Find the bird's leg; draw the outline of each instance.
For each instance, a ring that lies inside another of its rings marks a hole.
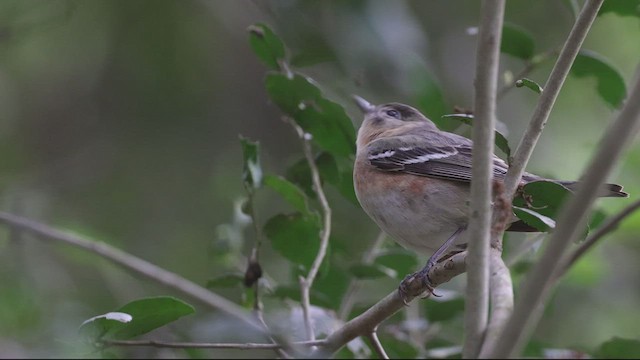
[[[445,254],[461,233],[466,229],[466,225],[457,229],[429,258],[425,266],[419,271],[405,277],[398,288],[400,295],[406,305],[408,305],[407,298],[409,283],[414,279],[419,279],[422,283],[423,287],[430,293],[433,293],[434,289],[428,276],[430,270],[437,262],[442,255]]]

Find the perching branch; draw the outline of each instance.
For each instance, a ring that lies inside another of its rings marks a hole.
[[[374,331],[366,335],[367,338],[371,344],[374,349],[375,353],[377,354],[379,359],[389,359],[389,357],[386,353],[377,335],[377,331],[374,330]]]
[[[510,199],[514,195],[532,153],[543,130],[556,99],[573,63],[586,36],[596,16],[601,5],[604,0],[587,0],[583,10],[578,17],[563,47],[540,96],[531,120],[515,152],[505,179],[506,194]]]
[[[325,339],[325,343],[316,351],[311,355],[320,356],[329,356],[338,350],[350,341],[359,336],[367,335],[376,329],[378,325],[405,306],[402,297],[397,290],[391,293],[360,315],[349,321],[339,329],[331,334]],[[428,275],[434,288],[451,280],[454,277],[465,272],[467,252],[465,251],[454,255],[440,262],[433,266]],[[418,296],[425,292],[426,288],[423,287],[421,281],[410,281],[408,284],[406,298],[408,303]]]
[[[476,60],[475,99],[475,119],[472,132],[473,144],[473,158],[470,209],[468,232],[471,239],[468,243],[468,264],[469,268],[467,285],[465,309],[465,338],[463,350],[463,356],[467,358],[475,358],[480,350],[487,324],[489,309],[489,254],[490,250],[492,209],[491,208],[495,118],[500,46],[502,34],[505,0],[483,0],[482,5]]]
[[[331,210],[323,190],[318,168],[315,162],[310,142],[311,138],[311,134],[305,133],[301,127],[291,119],[287,119],[289,123],[293,126],[302,140],[304,153],[310,168],[313,182],[313,188],[317,196],[322,209],[323,217],[323,226],[320,236],[320,246],[317,254],[306,278],[300,276],[301,300],[308,340],[315,340],[315,336],[310,316],[310,290],[321,266],[327,251],[331,229]]]
[[[547,298],[555,279],[554,275],[559,268],[566,248],[578,237],[587,220],[587,213],[597,198],[599,189],[622,154],[627,144],[640,128],[640,78],[638,78],[628,98],[624,107],[615,121],[609,127],[599,146],[597,151],[582,177],[575,195],[570,198],[560,214],[555,231],[551,235],[546,250],[523,284],[514,312],[503,332],[500,343],[492,355],[496,358],[502,358],[517,355],[541,315],[540,308]],[[590,1],[581,16],[589,9]],[[596,7],[593,11],[598,12]]]
[[[7,224],[11,228],[35,235],[42,239],[61,242],[87,250],[145,277],[199,301],[212,309],[221,311],[243,321],[257,331],[264,332],[262,327],[249,312],[232,302],[180,276],[107,244],[102,242],[93,241],[70,233],[61,231],[35,221],[0,211],[0,222]]]

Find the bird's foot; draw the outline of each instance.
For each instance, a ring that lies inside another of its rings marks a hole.
[[[440,297],[434,291],[435,289],[430,280],[428,274],[434,263],[428,262],[426,266],[418,272],[408,275],[403,279],[398,288],[398,292],[404,304],[408,306],[409,304],[409,299],[418,296],[424,299],[432,295],[436,297]]]

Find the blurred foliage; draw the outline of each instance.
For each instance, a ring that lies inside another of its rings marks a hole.
[[[259,280],[267,321],[301,335],[298,276],[306,274],[318,248],[321,213],[299,137],[283,116],[302,127],[312,142],[316,162],[333,211],[330,250],[310,294],[316,320],[330,328],[342,323],[336,316],[352,279],[360,281],[352,317],[396,288],[400,279],[419,268],[425,260],[387,240],[368,262],[362,259],[379,231],[357,204],[351,176],[356,132],[361,116],[349,97],[356,93],[375,103],[401,101],[418,107],[442,129],[469,136],[469,128],[447,114],[472,114],[474,58],[479,2],[460,0],[444,2],[359,0],[355,1],[208,1],[6,0],[0,3],[0,194],[3,211],[20,214],[112,244],[199,283],[243,306],[251,307],[255,295],[242,285],[247,259],[259,235],[264,237],[259,260],[264,276]],[[87,318],[116,309],[150,317],[126,335],[126,339],[153,330],[146,338],[166,341],[259,342],[264,340],[231,319],[201,308],[169,326],[162,326],[194,310],[188,305],[148,304],[127,308],[150,296],[173,295],[87,253],[47,244],[4,228],[0,232],[0,354],[4,357],[59,357],[97,355],[79,344],[78,328]],[[640,58],[640,0],[606,0],[564,87],[528,170],[552,178],[577,179],[624,99]],[[570,271],[558,288],[525,353],[529,356],[550,356],[560,351],[604,357],[636,355],[640,327],[638,278],[640,215],[630,217]],[[506,89],[499,101],[497,146],[509,157],[529,119],[538,96],[512,86],[524,86],[536,91],[544,82],[574,20],[577,1],[514,1],[507,2],[502,50],[500,86]],[[387,320],[379,330],[381,340],[391,357],[458,357],[464,309],[463,281],[454,281],[438,290],[446,296],[412,304],[412,308]],[[631,199],[601,200],[589,226],[593,229],[640,194],[640,146],[636,141],[610,181],[625,185]],[[183,351],[148,348],[114,348],[103,357],[273,357],[273,352],[226,350]],[[554,218],[565,192],[531,184],[528,211]],[[537,245],[526,252],[512,268],[517,286],[539,253]],[[367,345],[352,343],[337,354],[337,358],[374,357]],[[508,235],[505,253],[511,254],[529,235]]]

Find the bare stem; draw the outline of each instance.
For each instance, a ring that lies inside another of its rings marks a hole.
[[[491,207],[495,117],[500,45],[501,41],[505,0],[483,0],[482,5],[476,62],[475,97],[475,119],[473,127],[473,180],[471,184],[471,197],[468,233],[471,239],[468,244],[469,257],[468,262],[469,267],[466,296],[465,313],[465,338],[463,350],[463,356],[467,358],[475,358],[480,351],[487,323],[489,308],[489,258],[492,214]]]
[[[168,342],[149,340],[102,340],[100,343],[106,346],[140,347],[172,348],[189,349],[199,348],[202,349],[227,349],[250,350],[262,349],[266,350],[281,349],[285,346],[278,344],[256,343],[207,343],[185,342]],[[302,346],[318,346],[323,344],[325,340],[312,341],[292,342],[291,345]]]
[[[509,270],[505,264],[498,249],[492,249],[491,254],[491,314],[484,341],[479,357],[482,358],[487,358],[497,344],[502,331],[513,311],[514,301],[513,286]]]
[[[640,127],[640,76],[636,82],[622,110],[616,120],[612,122],[598,147],[597,151],[582,177],[575,195],[570,198],[560,214],[555,231],[551,235],[546,250],[523,284],[512,316],[502,334],[501,341],[496,349],[492,354],[494,358],[503,358],[517,355],[541,315],[541,309],[547,298],[562,260],[566,248],[577,238],[587,221],[587,213],[595,201],[599,189],[623,152],[626,145],[637,132]],[[581,16],[589,9],[596,12],[598,7],[591,9],[588,2]]]
[[[358,279],[352,279],[341,302],[338,312],[338,318],[342,320],[346,320],[351,312],[355,304],[355,296],[360,288],[361,281]],[[381,231],[378,235],[369,249],[365,253],[362,258],[362,264],[368,265],[372,263],[377,252],[384,242],[387,234]]]
[[[601,5],[604,0],[588,0],[576,21],[558,57],[536,106],[531,120],[515,152],[505,179],[506,193],[509,198],[513,197],[528,162],[547,121],[556,99],[582,44],[596,16]]]
[[[379,359],[389,359],[389,357],[386,353],[377,335],[377,331],[373,330],[375,331],[373,331],[366,335]]]
[[[310,290],[326,255],[331,231],[331,209],[324,193],[318,169],[313,154],[310,142],[312,136],[306,132],[294,121],[288,118],[288,121],[294,128],[302,140],[303,146],[303,150],[311,171],[313,186],[322,210],[323,216],[323,227],[320,234],[320,247],[306,278],[300,277],[301,295],[301,300],[308,340],[316,340],[311,321],[310,310]]]
[[[640,200],[637,200],[631,204],[614,216],[610,218],[590,235],[587,238],[575,251],[568,256],[560,267],[555,276],[558,278],[562,277],[576,262],[580,258],[589,250],[601,239],[606,235],[615,230],[618,226],[620,222],[637,210],[640,206]]]
[[[51,240],[65,243],[92,252],[138,274],[197,300],[214,310],[218,310],[241,320],[260,332],[264,332],[262,327],[249,312],[226,299],[174,273],[166,270],[105,243],[91,240],[66,232],[61,231],[32,220],[7,213],[0,212],[0,221],[14,228],[37,236],[45,240]]]

